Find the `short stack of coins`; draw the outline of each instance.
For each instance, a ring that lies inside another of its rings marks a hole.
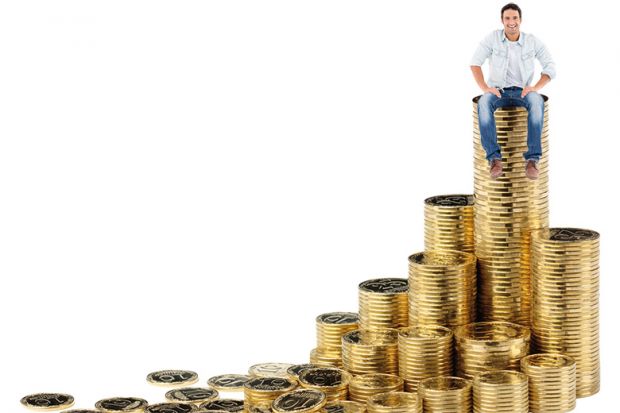
[[[454,413],[470,413],[472,410],[472,384],[469,380],[458,377],[443,376],[430,378],[421,381],[418,386],[418,394],[422,401],[425,413],[443,413],[447,412]]]
[[[446,250],[451,251],[453,250],[474,253],[474,199],[473,195],[459,195],[443,195],[430,197],[425,200],[424,215],[424,231],[425,250],[429,251]]]
[[[398,331],[394,329],[385,329],[380,331],[368,330],[354,330],[344,335],[342,339],[343,347],[342,359],[345,370],[355,375],[371,373],[375,373],[398,374]]]
[[[298,389],[279,396],[274,400],[271,406],[271,410],[275,413],[312,413],[321,411],[326,404],[326,395],[320,391],[309,389]]]
[[[271,405],[272,402],[279,396],[295,389],[297,385],[295,381],[287,378],[279,377],[255,377],[244,383],[244,388],[245,410],[248,410],[254,406],[262,407]]]
[[[359,284],[359,328],[365,330],[379,330],[389,328],[399,328],[408,326],[408,283],[406,279],[398,278],[379,278],[365,281]]]
[[[547,97],[545,97],[544,124],[542,132],[542,156],[538,164],[539,176],[536,180],[529,180],[525,174],[525,162],[523,155],[527,150],[527,121],[528,113],[525,108],[500,108],[495,111],[498,144],[501,148],[503,159],[503,175],[497,179],[492,179],[489,172],[489,165],[480,141],[477,97],[473,102],[475,168],[474,197],[475,248],[479,267],[478,314],[481,321],[508,321],[528,326],[530,322],[531,289],[530,278],[530,230],[548,227],[549,216],[548,207],[548,122]]]
[[[402,392],[392,392],[390,393],[383,393],[370,397],[367,402],[367,409],[368,413],[423,413],[423,407],[422,402],[417,394]]]
[[[372,373],[354,376],[351,380],[349,386],[349,398],[354,401],[366,404],[368,398],[377,394],[400,391],[404,391],[404,380],[400,377],[396,375],[377,373]]]
[[[359,319],[357,313],[345,312],[333,312],[319,315],[316,319],[317,349],[321,349],[321,354],[333,357],[333,360],[341,360],[342,356],[342,336],[347,332],[358,329],[359,325],[358,321]]]
[[[318,366],[331,366],[341,368],[343,367],[342,359],[342,355],[322,348],[315,348],[311,350],[309,358],[310,364],[314,364]]]
[[[533,343],[537,351],[543,353],[560,353],[568,355],[575,360],[577,368],[577,398],[585,397],[598,393],[600,386],[599,334],[599,233],[590,230],[569,228],[552,228],[533,232],[532,240],[533,314],[532,321]]]
[[[529,413],[528,400],[528,379],[526,375],[520,372],[512,371],[501,370],[482,373],[474,377],[473,389],[474,413]]]
[[[410,325],[440,325],[450,327],[455,327],[473,322],[476,318],[476,257],[471,253],[455,251],[428,251],[414,254],[409,257],[409,319]]]
[[[441,326],[429,326],[419,326],[401,330],[398,335],[399,369],[399,376],[405,380],[405,390],[409,392],[416,392],[419,381],[427,378],[439,376],[449,376],[453,374],[453,333],[449,328]]]
[[[326,396],[327,402],[331,402],[339,400],[346,400],[348,396],[349,384],[352,377],[351,374],[344,370],[332,367],[319,367],[303,370],[299,375],[299,383],[302,387],[322,391]]]
[[[457,375],[463,377],[471,379],[476,375],[490,370],[520,370],[520,359],[529,354],[531,337],[530,329],[521,325],[505,322],[479,322],[457,327],[454,332],[456,341],[457,363]]]
[[[563,413],[573,410],[576,405],[576,363],[572,358],[559,354],[535,354],[522,358],[521,363],[521,371],[529,377],[529,407],[531,413]]]

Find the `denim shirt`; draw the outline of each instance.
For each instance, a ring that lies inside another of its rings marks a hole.
[[[504,88],[510,86],[507,83],[508,58],[508,40],[505,35],[504,30],[500,29],[492,32],[482,40],[471,60],[471,66],[481,66],[489,57],[490,73],[487,84],[492,87]],[[520,70],[525,83],[522,87],[530,85],[532,81],[534,73],[534,58],[538,59],[542,67],[542,74],[546,74],[552,79],[556,77],[555,65],[550,53],[539,39],[532,35],[521,32],[517,42],[520,46],[521,54],[519,61]]]

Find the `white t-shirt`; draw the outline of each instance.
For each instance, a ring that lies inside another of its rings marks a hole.
[[[508,63],[507,74],[506,79],[507,87],[516,86],[520,87],[524,87],[524,83],[521,72],[520,68],[521,50],[521,45],[516,41],[508,41]]]

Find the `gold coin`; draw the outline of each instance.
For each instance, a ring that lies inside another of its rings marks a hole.
[[[194,405],[183,403],[161,403],[157,404],[146,406],[145,413],[192,413],[198,410]]]
[[[321,391],[310,389],[299,389],[281,395],[275,399],[272,405],[272,411],[279,413],[305,413],[319,411],[326,403],[326,395]]]
[[[209,378],[207,382],[210,387],[217,390],[222,391],[242,391],[244,384],[251,378],[247,375],[231,374],[223,374],[225,375],[220,375]]]
[[[319,367],[320,366],[314,364],[308,363],[304,364],[302,364],[294,365],[288,368],[287,371],[288,375],[293,378],[298,379],[300,373],[306,369]]]
[[[71,395],[60,393],[38,393],[24,396],[20,401],[23,406],[32,410],[44,410],[49,411],[66,409],[70,407],[74,404],[74,399]]]
[[[418,383],[418,393],[423,403],[424,412],[433,413],[449,412],[460,413],[472,413],[472,382],[468,380],[458,377],[443,376],[424,379]]]
[[[162,386],[172,387],[177,386],[185,386],[193,384],[198,381],[198,374],[192,371],[182,370],[163,370],[154,372],[147,375],[147,381],[152,384]]]
[[[210,388],[187,387],[185,388],[175,389],[168,391],[165,395],[166,399],[173,402],[198,403],[203,403],[218,398],[218,391]]]
[[[366,413],[366,408],[364,404],[353,401],[338,400],[333,402],[327,403],[323,411],[325,413]]]
[[[198,407],[203,410],[225,412],[234,413],[239,412],[244,410],[244,401],[235,399],[219,399],[203,403]]]
[[[262,363],[254,365],[249,368],[249,375],[253,377],[281,377],[285,378],[288,377],[287,369],[293,366],[293,364],[283,363]]]
[[[528,379],[525,374],[515,371],[491,371],[479,374],[474,378],[473,391],[474,411],[478,413],[529,413],[528,390]]]
[[[95,408],[101,411],[108,413],[121,412],[126,413],[143,412],[148,405],[148,403],[145,399],[133,397],[114,397],[100,400],[95,403]]]
[[[521,371],[529,377],[529,408],[531,413],[560,412],[567,412],[573,410],[576,405],[576,363],[572,358],[559,354],[532,354],[521,359]]]
[[[383,393],[371,396],[367,402],[367,409],[369,413],[422,413],[423,410],[422,403],[417,394],[402,392],[391,392],[389,393]]]

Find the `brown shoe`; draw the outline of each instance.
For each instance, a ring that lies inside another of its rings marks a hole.
[[[526,175],[529,179],[534,180],[538,179],[539,175],[539,169],[538,171],[537,161],[533,160],[529,160],[527,161],[526,170]]]
[[[500,159],[495,159],[490,162],[490,174],[492,179],[496,179],[502,175],[503,173],[503,168],[502,163]]]

